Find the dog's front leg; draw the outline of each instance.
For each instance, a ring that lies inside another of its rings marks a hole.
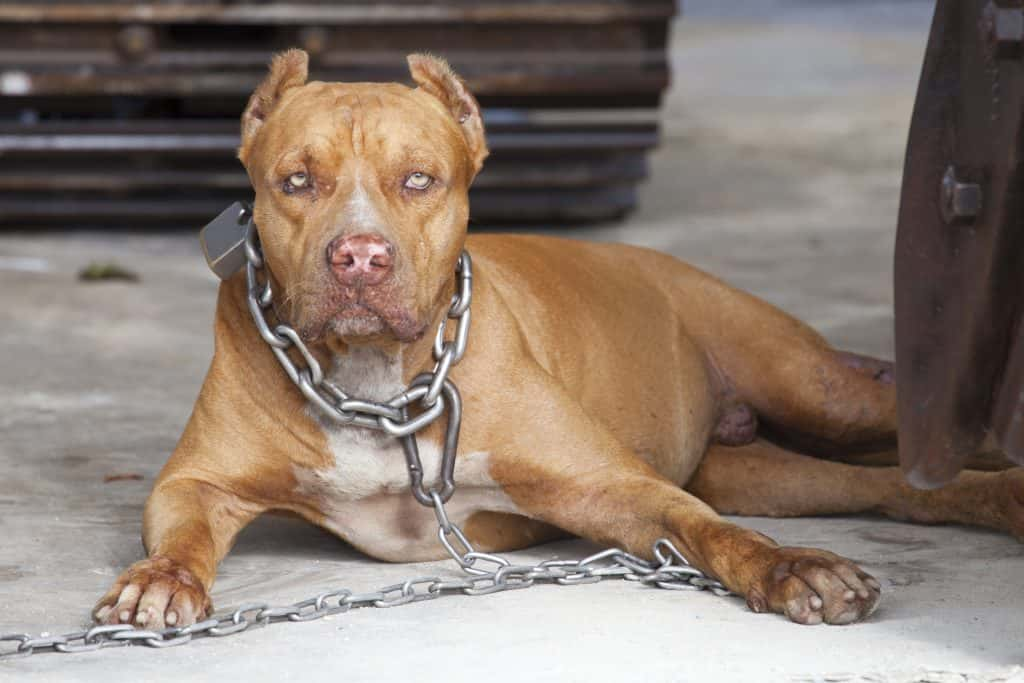
[[[602,544],[615,545],[650,559],[654,542],[663,537],[670,539],[694,566],[719,578],[730,590],[744,596],[753,611],[775,611],[799,623],[851,623],[871,614],[879,598],[879,583],[851,562],[825,550],[780,547],[766,536],[723,520],[711,508],[656,472],[653,467],[624,445],[603,425],[593,419],[539,367],[518,375],[515,390],[505,394],[516,397],[502,413],[504,423],[519,427],[502,435],[492,455],[491,473],[522,513]]]
[[[205,617],[211,609],[210,592],[219,562],[227,552],[238,531],[262,511],[219,488],[198,480],[179,478],[159,482],[146,503],[142,538],[149,558],[134,564],[121,574],[111,589],[97,604],[93,612],[94,619],[102,623],[132,623],[151,629],[187,625]]]

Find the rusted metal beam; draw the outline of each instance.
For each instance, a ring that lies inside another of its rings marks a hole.
[[[236,191],[228,193],[210,192],[210,188],[205,188],[205,194],[184,192],[177,188],[165,186],[150,196],[122,195],[71,196],[64,192],[46,197],[26,196],[22,193],[0,195],[0,225],[82,227],[100,226],[137,228],[141,225],[171,225],[181,227],[194,226],[223,208],[229,201],[247,197]],[[486,218],[489,222],[514,224],[540,221],[587,222],[620,216],[632,208],[636,201],[634,184],[627,183],[619,185],[571,189],[554,192],[544,189],[497,189],[475,188],[471,191],[471,226]],[[167,195],[173,189],[177,194]]]
[[[368,0],[361,2],[212,2],[200,0],[169,2],[98,2],[73,3],[38,0],[34,2],[6,2],[0,5],[0,21],[27,23],[50,22],[87,22],[148,23],[307,24],[472,23],[554,23],[587,24],[620,21],[663,21],[673,17],[677,9],[673,0],[647,0],[639,2],[625,0],[541,2],[375,2]]]
[[[71,163],[55,170],[48,164],[38,164],[35,168],[19,163],[19,171],[0,171],[0,192],[36,193],[99,192],[142,192],[170,187],[212,190],[226,189],[236,193],[248,194],[251,190],[248,178],[240,168],[230,169],[203,168],[184,170],[121,169],[100,174],[86,168],[78,170]],[[587,162],[538,163],[528,160],[506,162],[490,168],[473,183],[479,189],[502,189],[590,188],[613,184],[632,184],[646,176],[646,168],[642,154],[624,155]]]
[[[657,144],[657,109],[670,77],[666,49],[669,19],[677,12],[674,0],[515,0],[472,2],[465,0],[336,0],[306,1],[168,0],[161,2],[38,0],[0,3],[0,226],[73,220],[152,221],[149,211],[165,197],[157,217],[202,218],[195,210],[245,190],[245,177],[234,158],[239,115],[274,52],[298,45],[311,54],[311,78],[332,81],[409,81],[404,55],[417,50],[443,54],[463,76],[483,106],[492,153],[473,193],[473,215],[480,220],[523,221],[619,217],[635,200],[634,186],[646,173],[645,153]]]
[[[895,261],[896,366],[900,423],[899,444],[901,463],[911,483],[929,488],[949,482],[970,455],[995,448],[1024,463],[1024,340],[1021,322],[1024,306],[1024,65],[1021,59],[1024,24],[1023,3],[985,0],[938,0],[914,109],[904,172]]]
[[[238,147],[238,133],[198,131],[176,133],[99,131],[85,134],[79,133],[9,132],[0,127],[0,155],[21,152],[42,153],[46,152],[79,153],[107,152],[130,153],[152,153],[165,152],[180,153],[218,151],[230,154]],[[551,150],[568,151],[627,150],[646,150],[655,146],[658,139],[657,129],[630,131],[519,131],[491,131],[487,141],[492,151],[509,150],[520,154],[535,151]]]
[[[253,71],[201,73],[164,73],[142,69],[133,70],[93,68],[87,71],[68,67],[57,70],[11,71],[0,75],[0,95],[14,96],[81,95],[139,95],[162,96],[241,95],[251,92],[265,75],[265,70]],[[602,95],[624,98],[658,92],[668,86],[668,68],[653,68],[644,73],[620,67],[609,67],[605,69],[574,68],[569,64],[557,69],[532,70],[520,67],[509,67],[498,73],[478,73],[477,69],[465,69],[468,86],[482,97],[493,95],[582,97]],[[349,69],[333,71],[318,70],[315,77],[321,80],[340,80],[370,82],[404,81],[408,74],[397,67],[378,70]]]
[[[122,122],[99,119],[95,121],[52,121],[33,124],[0,124],[0,225],[98,225],[155,223],[186,224],[203,218],[206,211],[250,194],[248,179],[233,156],[238,143],[236,120],[189,121],[155,120]],[[579,221],[615,217],[629,209],[635,201],[634,185],[646,175],[645,153],[658,142],[657,124],[651,112],[608,114],[485,110],[494,155],[475,183],[471,197],[474,219],[495,222],[557,220]]]

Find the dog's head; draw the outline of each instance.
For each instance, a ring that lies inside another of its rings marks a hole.
[[[444,299],[465,239],[468,214],[468,189],[488,153],[478,103],[444,61],[427,55],[410,55],[408,62],[416,89],[399,84],[307,82],[307,54],[293,49],[274,58],[268,76],[254,92],[243,115],[240,155],[255,191],[254,215],[268,264],[284,292],[278,293],[292,324],[305,339],[365,343],[395,340],[406,342],[421,338]]]

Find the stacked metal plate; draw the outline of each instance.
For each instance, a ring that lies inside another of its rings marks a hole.
[[[308,0],[304,2],[179,0],[165,2],[5,0],[0,13],[0,225],[193,224],[217,213],[227,203],[250,194],[247,179],[235,157],[239,113],[274,52],[297,45],[312,54],[312,76],[321,80],[408,81],[404,56],[415,50],[444,55],[467,80],[484,108],[492,155],[472,194],[474,222],[584,221],[618,217],[634,206],[636,185],[646,174],[646,154],[658,141],[658,106],[669,76],[665,46],[675,0],[629,0],[472,2],[467,0]]]

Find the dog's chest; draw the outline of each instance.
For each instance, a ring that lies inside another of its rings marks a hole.
[[[399,441],[382,432],[355,427],[336,426],[317,419],[325,434],[332,466],[322,469],[295,469],[298,493],[321,512],[324,526],[367,553],[380,558],[395,561],[434,559],[444,555],[437,536],[437,521],[432,509],[424,507],[412,497],[404,453]],[[460,524],[479,510],[515,511],[489,474],[489,456],[486,452],[460,453],[456,462],[456,493],[446,506],[450,519]],[[402,390],[400,359],[390,359],[373,352],[353,352],[341,370],[333,370],[331,379],[353,396],[384,401]],[[439,444],[420,438],[419,449],[426,487],[436,483],[441,456]]]

